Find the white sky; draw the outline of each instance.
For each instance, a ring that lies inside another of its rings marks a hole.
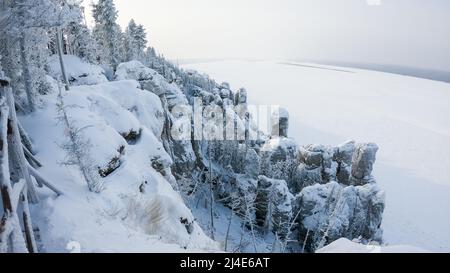
[[[150,44],[170,59],[203,58],[245,58],[268,59],[309,59],[335,61],[380,63],[450,70],[450,0],[444,0],[115,0],[119,15],[119,23],[124,27],[131,18],[144,25],[149,33]],[[87,7],[93,0],[84,0]]]

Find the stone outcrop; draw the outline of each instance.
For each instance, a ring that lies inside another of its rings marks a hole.
[[[383,192],[379,190],[376,184],[367,184],[363,186],[346,186],[333,181],[327,184],[318,184],[305,188],[300,194],[295,197],[295,208],[299,212],[298,223],[299,221],[298,234],[299,240],[303,241],[307,251],[314,251],[340,238],[344,237],[350,239],[359,238],[366,241],[382,241],[382,237],[381,222],[385,204]]]
[[[235,123],[241,126],[247,138],[242,139],[218,141],[203,140],[175,141],[163,134],[163,138],[174,162],[170,166],[178,180],[178,184],[187,183],[188,195],[201,192],[198,188],[204,187],[203,192],[213,191],[213,195],[242,219],[246,226],[253,229],[254,224],[260,231],[273,232],[281,242],[298,241],[293,248],[313,251],[341,237],[352,239],[358,238],[369,241],[382,241],[381,223],[384,206],[384,194],[377,186],[372,173],[378,147],[373,143],[361,144],[350,141],[336,147],[321,145],[299,146],[293,139],[289,138],[289,113],[283,108],[273,114],[270,136],[261,134],[253,124],[253,118],[247,109],[247,91],[243,89],[233,92],[228,83],[218,84],[191,70],[178,75],[180,88],[169,83],[161,76],[154,74],[152,70],[140,69],[139,73],[135,71],[139,65],[129,64],[118,69],[119,78],[139,80],[143,88],[159,95],[165,107],[167,132],[182,118],[169,112],[176,105],[192,106],[197,99],[201,99],[203,106],[210,106],[208,110],[203,112],[203,120],[207,120],[210,109],[227,109],[231,106],[242,106],[243,113],[225,113],[224,117],[233,117]],[[168,171],[169,165],[163,164],[156,159],[151,165],[164,176]],[[250,132],[258,132],[260,137],[258,140],[248,140]],[[215,132],[223,123],[216,121],[210,129]]]
[[[276,234],[281,238],[285,238],[288,234],[292,219],[292,204],[293,196],[290,192],[285,181],[281,180],[271,179],[261,175],[258,179],[256,202],[256,224],[274,232]]]
[[[373,180],[372,174],[373,166],[375,162],[376,158],[376,154],[379,149],[377,145],[372,143],[366,144],[359,144],[355,147],[355,151],[352,158],[352,166],[351,177],[350,181],[352,185],[363,185],[369,183]]]

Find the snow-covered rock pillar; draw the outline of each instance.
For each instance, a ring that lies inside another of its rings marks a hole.
[[[379,148],[376,144],[372,143],[366,143],[364,144],[358,144],[355,149],[352,159],[351,184],[354,185],[364,185],[373,181],[372,172],[374,164],[376,160],[376,154]]]
[[[258,226],[263,226],[267,229],[272,231],[278,235],[282,239],[286,237],[289,232],[290,226],[290,222],[292,218],[292,201],[294,198],[290,192],[285,181],[281,180],[271,179],[261,175],[258,179],[256,202],[256,222]]]
[[[277,110],[272,113],[272,130],[271,135],[274,136],[284,137],[288,137],[289,121],[289,113],[286,109],[282,108],[278,108]]]

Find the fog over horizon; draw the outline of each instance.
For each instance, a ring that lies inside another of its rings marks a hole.
[[[168,58],[173,60],[192,59],[227,59],[231,58],[256,59],[313,60],[311,61],[384,64],[427,69],[450,71],[450,1],[444,0],[247,0],[114,0],[119,13],[119,22],[123,29],[132,18],[144,25],[148,33],[149,45],[153,46]],[[84,4],[87,8],[87,21],[92,27],[91,8],[92,0],[84,0]]]

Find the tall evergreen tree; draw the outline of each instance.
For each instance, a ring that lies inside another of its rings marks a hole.
[[[94,36],[101,48],[104,58],[103,62],[111,65],[115,70],[119,64],[123,58],[121,55],[122,34],[119,25],[115,22],[117,21],[118,13],[114,4],[113,0],[99,0],[97,4],[93,4],[93,16],[95,21]]]
[[[129,23],[125,33],[125,41],[126,57],[127,61],[134,60],[144,61],[145,55],[144,51],[146,47],[147,43],[147,35],[145,29],[142,25],[137,25],[133,19]]]
[[[52,28],[63,26],[72,20],[72,15],[71,6],[67,4],[65,0],[2,0],[0,37],[1,41],[3,54],[8,68],[6,72],[12,78],[12,84],[17,96],[19,90],[25,90],[29,110],[33,111],[35,107],[34,99],[36,92],[41,92],[42,84],[45,76],[42,69],[46,63],[48,54],[47,47],[49,43],[48,31]]]
[[[70,23],[65,29],[66,37],[67,49],[68,53],[75,55],[90,63],[98,63],[98,46],[96,41],[93,37],[91,32],[86,25],[83,18],[84,16],[84,8],[77,4],[73,7],[79,15],[78,20]]]
[[[136,33],[137,25],[134,20],[133,18],[129,23],[125,31],[125,39],[124,44],[126,52],[126,60],[129,61],[135,59],[136,54],[135,49],[134,34]]]

